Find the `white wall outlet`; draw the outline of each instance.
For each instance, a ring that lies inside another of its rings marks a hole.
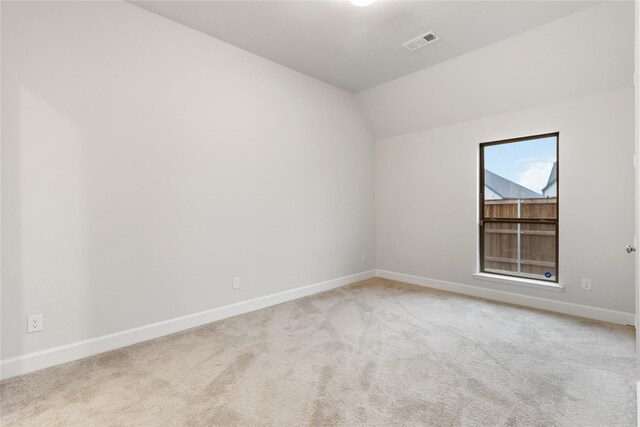
[[[364,262],[362,263],[366,262],[366,254],[361,254],[361,262]]]
[[[29,315],[28,318],[28,325],[27,332],[30,333],[41,331],[44,329],[43,318],[43,314],[37,314],[33,315]]]
[[[582,290],[589,291],[593,290],[592,289],[592,286],[591,279],[584,279],[583,277],[581,284],[581,286]]]
[[[232,288],[235,289],[239,289],[240,287],[240,277],[234,277],[232,281]]]

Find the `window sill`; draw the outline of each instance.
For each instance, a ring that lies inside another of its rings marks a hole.
[[[474,279],[479,280],[497,283],[501,283],[534,288],[555,291],[563,291],[565,287],[557,283],[543,281],[539,280],[505,276],[486,273],[474,273],[473,275]]]

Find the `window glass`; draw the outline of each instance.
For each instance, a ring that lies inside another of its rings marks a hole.
[[[558,281],[557,251],[558,247],[558,133],[480,144],[481,173],[480,252],[481,271],[486,272],[552,281]]]

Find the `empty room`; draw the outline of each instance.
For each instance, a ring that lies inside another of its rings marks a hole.
[[[636,341],[639,271],[638,89],[640,4],[634,1],[396,1],[392,0],[244,1],[1,1],[0,6],[0,180],[0,425],[11,426],[638,426],[639,363]]]

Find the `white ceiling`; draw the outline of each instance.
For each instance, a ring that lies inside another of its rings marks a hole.
[[[368,7],[356,7],[343,0],[329,1],[181,1],[130,1],[135,5],[269,59],[278,63],[352,92],[358,92],[512,36],[591,6],[598,2],[572,1],[379,1]],[[431,30],[442,38],[427,46],[412,52],[403,47],[402,43]]]

